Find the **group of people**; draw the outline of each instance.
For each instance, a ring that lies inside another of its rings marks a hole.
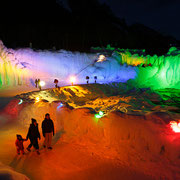
[[[40,140],[41,138],[39,130],[37,121],[36,120],[32,118],[32,123],[31,123],[27,134],[26,139],[22,138],[22,136],[18,134],[16,135],[17,137],[15,144],[17,149],[17,154],[20,154],[20,152],[25,155],[23,142],[28,140],[28,139],[30,140],[30,144],[29,145],[26,149],[30,152],[31,152],[31,147],[33,146],[35,149],[38,155],[40,154],[39,150],[39,146],[38,139]],[[45,148],[52,149],[51,144],[52,138],[54,135],[54,124],[52,120],[50,118],[50,114],[46,113],[48,114],[45,114],[45,118],[42,123],[42,133],[44,137],[44,141],[43,146]]]

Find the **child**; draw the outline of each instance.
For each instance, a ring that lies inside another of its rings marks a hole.
[[[24,153],[24,149],[23,142],[28,140],[24,139],[23,139],[21,135],[18,134],[16,135],[17,137],[15,144],[17,149],[17,154],[20,155],[20,150],[23,155],[26,153]]]

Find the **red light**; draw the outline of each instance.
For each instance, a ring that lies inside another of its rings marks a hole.
[[[174,132],[179,133],[180,131],[180,121],[179,123],[175,121],[171,121],[170,124],[170,126]]]

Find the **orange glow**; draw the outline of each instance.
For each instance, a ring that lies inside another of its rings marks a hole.
[[[106,60],[106,57],[104,55],[100,55],[97,62],[102,62]]]
[[[77,77],[74,76],[70,77],[70,81],[72,85],[73,85],[76,80],[76,78]]]
[[[170,122],[170,126],[174,132],[180,132],[180,122],[172,121]]]
[[[40,100],[40,98],[38,97],[35,98],[36,101],[34,102],[39,102]]]

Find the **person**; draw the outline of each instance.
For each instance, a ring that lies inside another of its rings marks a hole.
[[[58,88],[58,80],[56,79],[54,79],[55,87]]]
[[[54,124],[52,120],[51,121],[50,116],[48,112],[46,115],[45,113],[45,118],[42,123],[42,133],[45,139],[44,142],[43,147],[44,145],[44,148],[52,149],[51,145],[52,137],[53,135],[54,137]]]
[[[20,155],[20,151],[23,155],[25,154],[24,149],[24,147],[23,142],[28,140],[24,139],[23,139],[21,135],[17,134],[16,136],[17,138],[15,142],[15,143],[17,150],[17,154]]]
[[[35,86],[37,89],[38,82],[37,78],[36,80],[35,78]]]
[[[95,82],[96,84],[97,77],[98,76],[94,76]]]
[[[38,127],[38,124],[36,120],[32,118],[31,121],[32,119],[32,125],[31,123],[27,134],[27,135],[26,139],[30,139],[30,143],[28,147],[27,148],[27,149],[30,153],[32,151],[30,150],[32,146],[35,148],[38,155],[40,154],[39,150],[38,137],[40,141],[40,135]]]
[[[40,81],[41,83],[40,79],[37,79],[37,83],[40,90],[41,92],[41,84]]]

